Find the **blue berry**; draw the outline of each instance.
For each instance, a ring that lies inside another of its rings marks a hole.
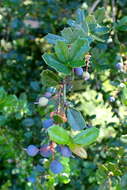
[[[50,169],[54,174],[58,174],[62,172],[64,168],[63,167],[63,166],[59,161],[55,160],[53,160],[50,165]]]
[[[120,62],[116,64],[116,68],[119,70],[122,70],[123,68],[123,63]]]
[[[79,68],[74,68],[74,71],[77,76],[82,76],[83,74],[83,70],[80,66]]]
[[[32,145],[29,145],[26,150],[26,151],[28,155],[33,157],[34,156],[38,154],[39,150],[36,146]]]
[[[44,120],[43,123],[42,121],[43,127],[47,129],[48,128],[54,124],[53,121],[53,119],[46,119],[48,120]]]
[[[110,102],[114,102],[115,101],[115,97],[111,96],[109,99]]]
[[[40,148],[40,152],[41,156],[46,157],[50,157],[52,155],[52,151],[50,150],[50,146],[47,144],[45,144]]]
[[[35,183],[36,182],[36,178],[35,177],[31,175],[31,176],[28,177],[27,180],[32,183]]]
[[[61,152],[62,156],[67,157],[71,157],[72,155],[71,151],[70,150],[67,146],[62,146],[61,148]]]
[[[61,146],[59,145],[57,145],[55,149],[57,152],[61,152]]]

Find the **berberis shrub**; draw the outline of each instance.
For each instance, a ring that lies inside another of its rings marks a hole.
[[[105,1],[105,8],[96,8],[98,3],[103,4],[99,1],[91,4],[92,1],[87,2],[92,6],[88,10],[87,3],[83,3],[75,13],[72,7],[79,6],[80,3],[68,1],[68,10],[66,7],[67,2],[63,0],[64,9],[61,8],[61,2],[51,1],[16,1],[6,0],[4,5],[0,10],[0,25],[2,29],[1,40],[1,60],[7,64],[2,66],[0,80],[2,85],[0,89],[0,114],[1,135],[0,139],[1,167],[2,174],[0,174],[2,190],[17,189],[24,189],[28,190],[37,189],[52,190],[56,189],[107,190],[123,190],[127,189],[127,164],[126,144],[127,120],[126,116],[127,96],[127,51],[126,44],[127,18],[121,8],[125,6],[127,2],[119,1],[117,3],[113,0],[111,2]],[[57,17],[59,9],[61,13],[61,18]],[[6,15],[6,23],[2,22]],[[41,15],[42,9],[45,16]],[[15,92],[15,96],[10,94]]]

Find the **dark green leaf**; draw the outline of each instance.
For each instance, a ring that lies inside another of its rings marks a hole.
[[[73,33],[71,28],[69,26],[68,28],[64,28],[61,32],[62,36],[69,42],[67,43],[71,43],[73,40]]]
[[[70,59],[74,60],[72,61],[82,60],[87,52],[88,52],[90,48],[89,45],[88,41],[83,39],[77,39],[72,45],[70,52]]]
[[[4,124],[5,124],[7,119],[6,116],[2,115],[0,115],[0,126],[4,126]]]
[[[76,12],[76,19],[77,23],[82,23],[83,22],[85,17],[84,18],[85,14],[84,16],[84,10],[80,9],[79,8]]]
[[[47,65],[51,66],[53,68],[58,72],[61,72],[67,75],[70,74],[71,70],[72,69],[70,69],[65,65],[58,61],[53,55],[45,53],[43,56],[42,56]]]
[[[96,19],[98,23],[102,23],[105,17],[105,8],[103,6],[102,8],[98,8],[95,12],[94,14],[95,18]]]
[[[27,118],[22,121],[22,125],[26,127],[29,127],[34,125],[34,120],[31,118]]]
[[[100,38],[99,37],[92,34],[91,33],[91,37],[95,40],[99,41],[100,42],[106,42]]]
[[[96,173],[96,177],[99,184],[104,183],[108,176],[109,171],[108,170],[105,165],[103,165],[101,164],[98,168],[97,172]]]
[[[58,41],[64,41],[65,42],[66,41],[63,37],[49,33],[49,34],[45,36],[45,38],[49,43],[54,44]]]
[[[106,163],[106,166],[109,171],[114,172],[112,173],[116,176],[121,176],[122,174],[122,173],[117,164],[115,163],[110,162]]]
[[[86,21],[88,25],[90,32],[93,32],[95,29],[97,25],[95,18],[93,15],[90,15],[86,17]]]
[[[69,50],[66,43],[62,41],[58,41],[55,46],[55,52],[57,56],[57,57],[61,62],[66,63],[68,61],[69,57]]]
[[[71,126],[73,130],[81,130],[85,128],[86,126],[84,119],[79,111],[78,111],[74,109],[70,108],[68,109],[67,110],[67,117],[69,125]]]
[[[84,66],[85,65],[85,61],[83,60],[76,60],[78,61],[74,61],[68,62],[68,66],[73,68],[80,67]]]
[[[88,35],[89,29],[87,22],[84,20],[82,24],[82,26],[84,33]]]
[[[123,189],[126,189],[127,187],[127,173],[123,175],[121,179],[121,185]]]
[[[96,27],[94,31],[97,35],[103,35],[109,32],[109,28],[105,27]]]
[[[73,27],[77,26],[76,22],[73,20],[69,19],[67,22],[69,26]]]
[[[39,82],[35,81],[31,81],[30,84],[31,88],[35,91],[39,91],[40,89],[40,87]]]
[[[41,76],[42,84],[47,87],[54,86],[58,85],[60,81],[60,79],[58,75],[55,75],[57,74],[52,71],[48,70],[44,70],[41,74]]]

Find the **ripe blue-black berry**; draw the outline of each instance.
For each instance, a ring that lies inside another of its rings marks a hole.
[[[82,76],[83,74],[83,70],[80,66],[79,68],[74,68],[74,71],[77,76]]]
[[[57,145],[55,149],[57,152],[61,152],[61,146],[59,145]]]
[[[28,155],[34,157],[32,156],[38,155],[36,154],[40,151],[39,150],[36,146],[32,145],[29,145],[26,150],[26,151]]]
[[[52,152],[49,145],[48,144],[44,144],[40,149],[40,154],[44,157],[50,157],[52,154]]]
[[[61,146],[61,152],[62,156],[67,157],[71,157],[72,155],[71,151],[70,150],[67,146]]]
[[[50,165],[50,169],[54,174],[58,174],[62,172],[64,168],[63,167],[63,166],[59,161],[55,160],[53,160]]]
[[[54,124],[53,119],[46,119],[48,120],[44,120],[43,123],[42,121],[43,127],[47,129],[48,128]]]

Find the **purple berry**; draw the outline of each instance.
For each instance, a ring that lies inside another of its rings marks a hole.
[[[29,145],[26,150],[26,151],[28,155],[33,157],[38,154],[39,150],[36,146],[32,145]]]
[[[62,146],[61,148],[61,152],[62,156],[67,157],[71,157],[72,155],[71,151],[70,150],[67,146]]]
[[[115,101],[115,97],[111,96],[109,99],[110,102],[114,102]]]
[[[50,169],[54,174],[58,174],[62,172],[64,168],[63,167],[63,166],[59,161],[55,160],[53,160],[50,165]]]
[[[50,157],[52,155],[52,151],[50,150],[50,146],[47,144],[45,144],[40,148],[40,152],[41,156],[46,157]]]
[[[50,98],[52,95],[52,93],[48,92],[46,92],[44,96],[47,98]]]
[[[123,68],[123,63],[120,62],[116,64],[116,68],[119,70],[122,70]]]
[[[82,76],[83,74],[83,70],[80,66],[79,68],[74,68],[74,71],[77,76]]]
[[[53,119],[46,119],[48,120],[44,120],[43,123],[42,121],[43,127],[47,129],[48,128],[54,124],[53,121]]]
[[[32,183],[35,183],[36,182],[36,178],[35,177],[31,175],[31,176],[28,177],[27,180]]]

